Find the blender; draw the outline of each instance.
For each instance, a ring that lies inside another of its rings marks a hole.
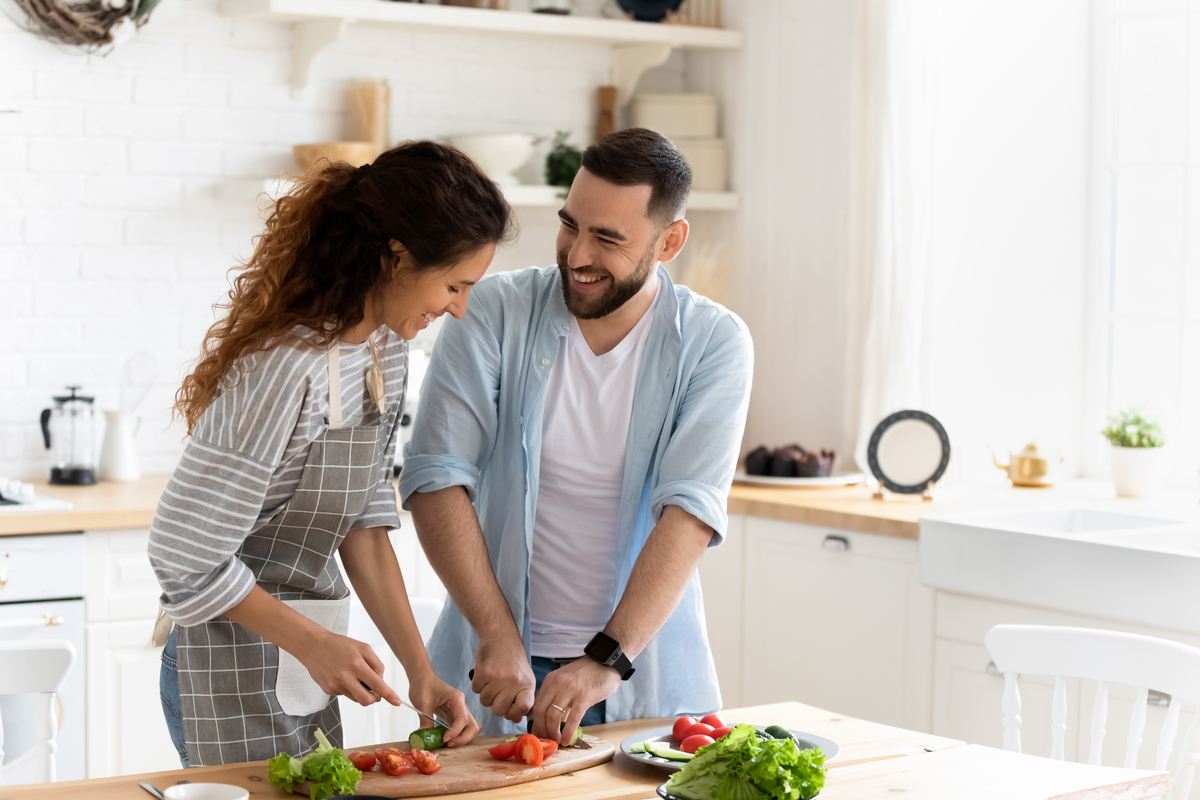
[[[40,421],[46,449],[55,448],[55,462],[51,469],[50,484],[61,485],[91,485],[96,482],[95,469],[95,428],[96,416],[93,397],[78,395],[79,386],[68,386],[69,395],[53,396],[55,405],[53,409],[44,409],[41,413]]]

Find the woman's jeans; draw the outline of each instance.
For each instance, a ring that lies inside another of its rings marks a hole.
[[[164,648],[161,659],[162,663],[160,670],[160,698],[168,730],[183,767],[188,768],[189,764],[184,734],[178,681],[177,658],[178,627],[172,629]]]

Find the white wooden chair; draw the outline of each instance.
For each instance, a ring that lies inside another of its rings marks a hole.
[[[57,727],[55,693],[59,691],[76,658],[75,647],[67,640],[44,640],[40,641],[0,641],[0,695],[34,693],[42,695],[36,724],[34,754],[36,761],[35,778],[37,782],[53,782],[55,778],[55,762]],[[0,785],[3,785],[3,728],[0,726]]]
[[[985,636],[985,644],[1005,683],[1002,704],[1003,748],[1020,753],[1021,700],[1017,683],[1019,675],[1054,675],[1055,681],[1051,713],[1052,758],[1063,760],[1067,710],[1066,678],[1080,678],[1098,681],[1091,719],[1089,764],[1100,765],[1108,708],[1108,683],[1132,685],[1138,689],[1131,717],[1123,767],[1135,769],[1145,726],[1148,691],[1152,689],[1170,694],[1171,700],[1158,740],[1154,770],[1164,771],[1172,751],[1183,701],[1200,708],[1200,649],[1163,639],[1134,634],[1087,628],[1022,625],[997,625]],[[1170,800],[1185,800],[1189,796],[1196,766],[1200,761],[1200,712],[1185,735]]]

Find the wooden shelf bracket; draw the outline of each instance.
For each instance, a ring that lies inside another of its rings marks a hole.
[[[307,85],[314,60],[321,50],[341,39],[351,21],[345,17],[340,19],[323,19],[298,22],[293,25],[291,35],[291,91],[293,99],[298,99]]]
[[[630,103],[637,85],[644,72],[652,68],[660,66],[667,61],[672,51],[672,45],[664,43],[651,43],[647,44],[614,44],[611,49],[610,72],[610,84],[618,89],[616,95],[617,109],[623,109]]]

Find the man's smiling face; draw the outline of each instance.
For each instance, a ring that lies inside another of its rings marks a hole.
[[[582,168],[575,177],[563,209],[559,213],[561,223],[556,242],[557,261],[562,277],[564,297],[569,311],[579,319],[596,319],[604,317],[619,309],[643,287],[654,270],[659,258],[658,247],[662,226],[646,214],[652,188],[648,185],[619,186],[600,179]]]

